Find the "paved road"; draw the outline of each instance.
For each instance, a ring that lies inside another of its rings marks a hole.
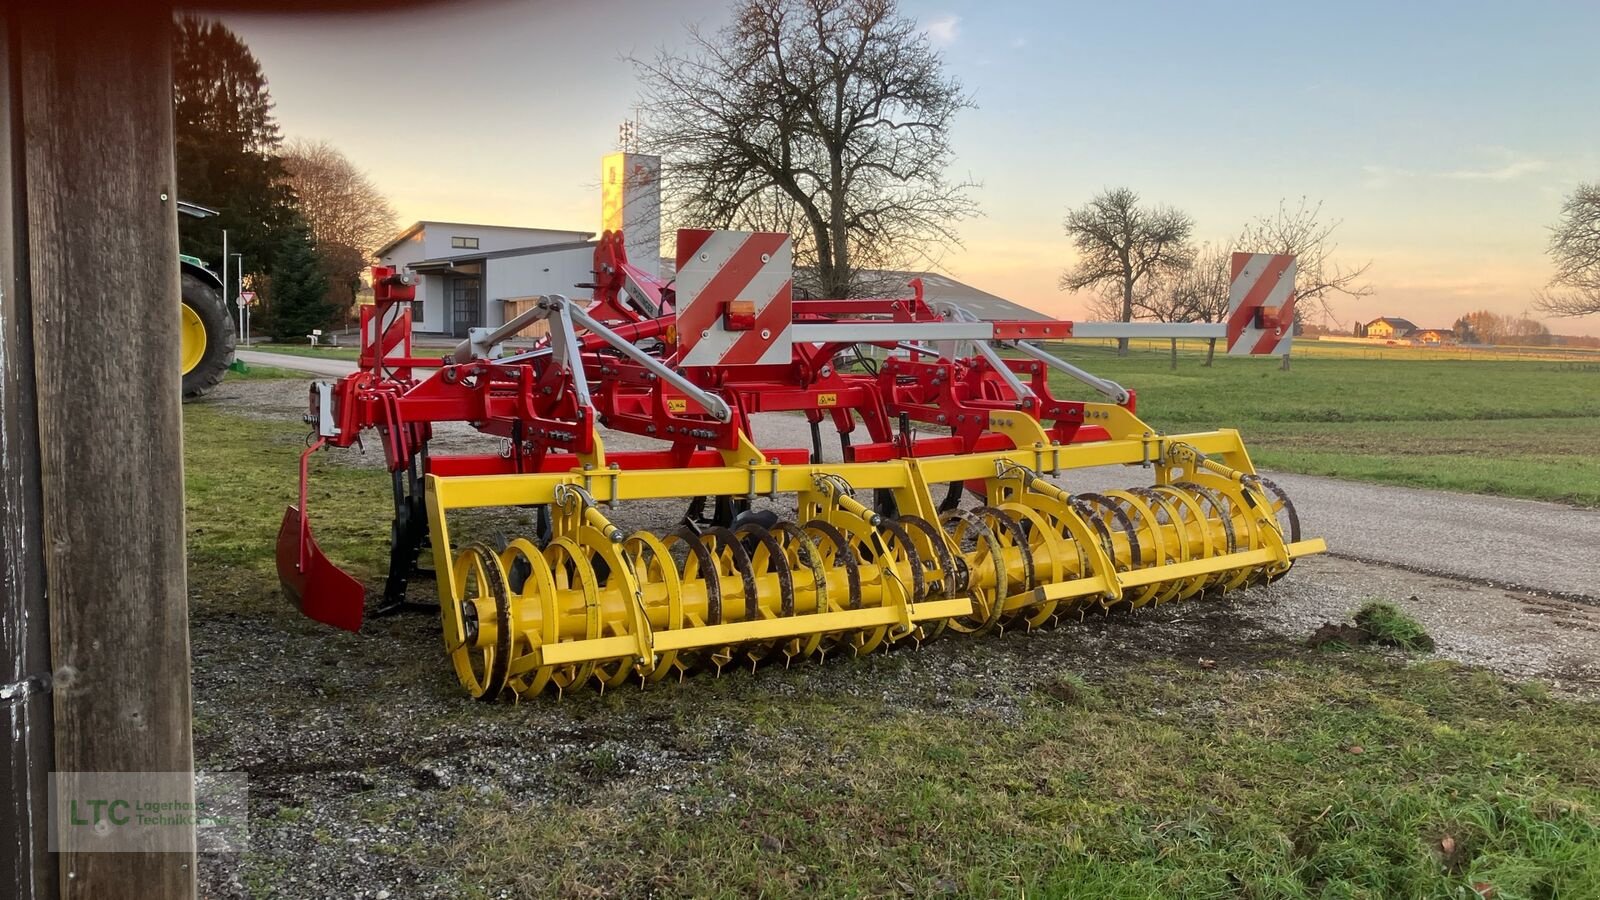
[[[312,357],[240,349],[236,351],[236,357],[248,364],[273,367],[302,372],[319,377],[336,378],[354,372],[357,368],[354,362],[340,359]]]
[[[1335,554],[1447,575],[1600,599],[1600,510],[1582,510],[1549,503],[1359,483],[1315,476],[1269,473],[1290,495],[1300,513],[1306,536],[1324,536]],[[354,362],[239,350],[239,357],[249,363],[306,372],[323,377],[335,377],[355,370]],[[754,428],[772,446],[809,447],[809,435],[803,419],[793,416],[763,415]],[[1112,467],[1079,472],[1064,482],[1069,489],[1085,490],[1147,483],[1147,476],[1136,468]]]
[[[1301,511],[1308,533],[1326,536],[1331,552],[1436,572],[1600,599],[1600,509],[1579,509],[1543,502],[1357,483],[1316,476],[1276,474],[1271,476],[1288,491]]]

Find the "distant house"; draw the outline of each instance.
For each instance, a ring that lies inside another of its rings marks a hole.
[[[1408,338],[1418,327],[1407,319],[1396,317],[1380,317],[1367,323],[1363,326],[1364,336],[1372,339],[1399,340]]]
[[[1453,345],[1458,343],[1458,336],[1452,328],[1429,328],[1425,329],[1416,329],[1406,336],[1413,341],[1421,344],[1438,346]]]

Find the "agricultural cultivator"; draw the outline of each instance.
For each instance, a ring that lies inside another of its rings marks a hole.
[[[659,680],[692,671],[865,652],[940,635],[1038,627],[1089,610],[1176,601],[1280,578],[1298,557],[1325,549],[1321,539],[1304,540],[1288,496],[1254,471],[1237,431],[1164,436],[1137,418],[1134,393],[1047,353],[1033,342],[1124,333],[1128,326],[1048,321],[982,321],[964,309],[927,303],[919,281],[908,298],[844,300],[792,299],[790,239],[783,234],[681,231],[674,282],[662,282],[626,262],[621,235],[607,232],[597,244],[591,302],[550,295],[500,328],[477,329],[448,356],[417,357],[410,343],[411,278],[392,269],[374,268],[376,304],[363,310],[360,371],[311,388],[312,442],[301,461],[301,503],[288,509],[278,541],[278,568],[286,591],[310,617],[354,631],[363,623],[365,590],[324,556],[313,539],[306,507],[308,463],[318,447],[352,447],[369,428],[379,433],[395,490],[390,567],[381,606],[401,605],[422,549],[431,544],[445,646],[461,683],[479,699]],[[1235,297],[1229,322],[1184,332],[1226,338],[1232,353],[1282,353],[1292,318],[1292,259],[1240,254],[1235,261]],[[464,509],[524,508],[536,523],[530,536],[455,546],[450,531]],[[628,501],[681,499],[688,514],[662,531],[625,533],[610,518]],[[1074,493],[1061,479],[1076,469],[1114,464],[1144,467],[1151,483],[1122,490]],[[432,427],[460,421],[503,440],[498,454],[431,453]],[[810,420],[811,448],[764,444],[753,416],[784,412]],[[506,354],[501,343],[539,319],[549,332],[532,350]],[[1061,374],[1100,396],[1092,402],[1058,398],[1049,380]],[[607,451],[601,429],[653,440],[648,450]],[[839,436],[843,462],[823,462],[822,425]]]

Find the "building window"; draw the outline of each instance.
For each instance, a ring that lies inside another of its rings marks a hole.
[[[423,300],[412,300],[410,306],[413,325],[421,325],[424,321],[424,312],[425,306]]]
[[[473,237],[453,236],[451,239],[451,247],[454,249],[479,249],[479,238]]]

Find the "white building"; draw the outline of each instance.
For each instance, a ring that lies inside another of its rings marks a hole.
[[[575,294],[574,285],[592,280],[593,232],[426,221],[416,223],[375,254],[382,264],[412,270],[421,276],[412,309],[414,333],[465,336],[469,327],[502,324],[506,300],[549,293]]]
[[[418,221],[374,253],[380,264],[408,269],[421,276],[413,309],[413,332],[418,334],[464,337],[470,327],[501,325],[527,299],[553,293],[586,298],[593,292],[577,286],[593,282],[594,232],[530,227],[513,227],[437,221]],[[602,228],[624,230],[630,262],[647,271],[656,271],[660,254],[660,217],[659,158],[640,154],[613,153],[602,161]]]

